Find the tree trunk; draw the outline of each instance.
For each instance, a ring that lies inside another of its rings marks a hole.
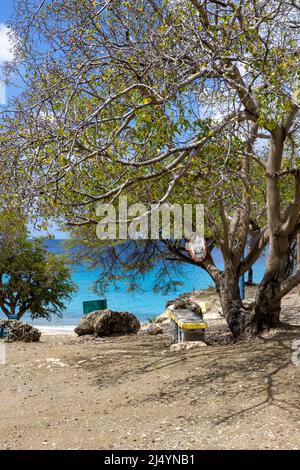
[[[224,317],[233,336],[240,339],[244,338],[247,334],[247,329],[250,319],[250,313],[243,306],[239,289],[239,277],[233,268],[232,269],[225,267],[224,271],[216,282],[216,287],[220,300]]]
[[[296,241],[297,239],[297,270],[300,270],[300,233],[298,233],[297,236]],[[300,295],[300,285],[298,285],[298,292]]]
[[[286,133],[285,128],[278,126],[272,131],[270,150],[266,168],[267,211],[269,238],[269,251],[266,264],[266,269],[264,277],[259,287],[251,315],[251,320],[248,326],[249,334],[256,334],[273,327],[279,324],[281,305],[280,286],[285,276],[285,264],[289,254],[290,243],[288,237],[288,226],[290,222],[284,222],[288,225],[284,231],[281,217],[280,198],[280,187],[277,175],[281,168],[284,144]]]
[[[284,276],[284,267],[286,259],[286,247],[284,242],[281,246],[285,249],[280,251],[279,256],[274,257],[274,253],[269,253],[266,272],[263,280],[258,288],[253,308],[248,310],[242,303],[239,288],[238,275],[235,270],[225,267],[224,271],[216,281],[217,290],[220,300],[224,317],[234,337],[238,339],[244,339],[258,334],[264,331],[279,325],[280,321],[281,301],[280,286]]]
[[[247,280],[245,284],[249,286],[253,286],[254,285],[253,280],[253,270],[251,267],[248,272],[248,276]]]
[[[10,312],[5,306],[3,301],[0,298],[0,308],[5,315],[9,318]]]
[[[273,278],[265,278],[260,285],[256,297],[254,306],[251,315],[251,322],[248,327],[250,334],[257,334],[274,327],[278,326],[280,321],[281,301],[281,297],[279,296],[280,282]]]
[[[256,334],[268,329],[278,326],[280,322],[281,300],[280,286],[285,277],[285,265],[289,255],[290,243],[287,236],[277,236],[270,240],[270,246],[266,266],[266,271],[263,279],[258,289],[253,309],[251,313],[251,325],[252,333]]]

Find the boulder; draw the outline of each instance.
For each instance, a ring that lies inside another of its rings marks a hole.
[[[200,341],[187,341],[187,342],[172,344],[170,347],[170,351],[174,352],[178,352],[184,350],[197,349],[195,348],[204,347],[208,345],[204,342]]]
[[[154,335],[161,334],[164,332],[163,328],[159,325],[155,323],[151,323],[149,324],[143,325],[139,331],[138,334],[143,334]]]
[[[79,336],[90,334],[97,336],[124,335],[137,333],[140,328],[140,323],[136,317],[132,314],[127,312],[116,312],[106,309],[107,310],[96,311],[82,317],[79,324],[74,331]]]
[[[94,335],[95,331],[95,324],[96,322],[99,318],[103,311],[99,311],[95,311],[81,317],[79,325],[74,329],[75,333],[79,336],[88,335]]]
[[[180,309],[186,310],[184,309],[189,310],[196,314],[200,317],[202,318],[202,310],[200,306],[197,302],[189,300],[190,299],[179,299],[174,301],[172,305],[174,310],[177,309],[182,310]]]
[[[127,312],[114,312],[110,310],[104,310],[99,318],[95,324],[95,333],[99,336],[109,336],[113,334],[125,335],[138,332],[140,328],[140,323],[136,317],[132,314]]]
[[[28,342],[36,342],[40,340],[41,332],[37,329],[28,324],[15,320],[0,320],[0,328],[3,334],[6,341],[9,342],[21,341]]]
[[[165,326],[169,324],[170,323],[170,319],[169,315],[167,311],[166,311],[161,314],[161,315],[156,318],[155,323],[161,325],[161,326]]]

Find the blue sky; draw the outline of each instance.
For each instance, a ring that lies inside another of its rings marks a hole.
[[[1,0],[0,13],[0,63],[6,60],[10,60],[11,55],[7,33],[7,30],[5,26],[8,22],[10,18],[13,13],[14,0]],[[59,239],[66,238],[66,234],[58,230],[55,225],[48,231],[52,234]],[[31,227],[31,232],[32,236],[45,235],[47,234],[43,231],[38,231]],[[8,97],[13,93],[15,89],[11,87],[6,91]]]
[[[2,0],[1,4],[0,13],[0,22],[5,23],[6,23],[8,19],[12,13],[13,9],[13,0]]]

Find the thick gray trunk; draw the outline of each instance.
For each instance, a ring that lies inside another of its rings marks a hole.
[[[217,290],[220,300],[224,317],[230,330],[235,338],[243,338],[246,336],[247,326],[250,320],[250,314],[244,309],[239,290],[239,281],[238,277],[234,271],[229,269],[225,269],[224,272],[217,282]]]
[[[217,283],[217,290],[220,300],[224,317],[233,336],[238,339],[243,339],[260,333],[275,327],[279,324],[280,318],[281,303],[280,290],[280,282],[278,278],[278,271],[274,277],[265,278],[259,287],[257,293],[253,308],[249,310],[244,307],[240,296],[238,278],[232,273],[225,271]]]
[[[275,279],[265,279],[259,287],[256,297],[253,309],[251,313],[251,333],[256,334],[274,327],[278,326],[280,321],[281,303],[281,299],[279,295],[280,283]]]
[[[289,253],[290,244],[287,236],[274,236],[270,241],[270,246],[266,266],[266,273],[258,289],[251,317],[252,328],[254,333],[258,333],[264,330],[276,327],[280,323],[281,299],[280,286],[285,277],[285,266]]]

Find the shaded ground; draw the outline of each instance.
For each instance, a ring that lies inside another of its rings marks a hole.
[[[291,362],[293,339],[300,339],[300,333],[279,331],[264,338],[244,343],[211,346],[173,354],[168,349],[169,340],[167,335],[157,337],[135,336],[108,339],[104,341],[62,336],[43,336],[40,344],[7,344],[7,364],[0,366],[1,391],[0,410],[0,449],[165,449],[300,449],[300,369]],[[296,323],[299,317],[300,298],[294,295],[285,301],[285,316]],[[211,323],[211,341],[217,334],[228,335],[221,320]]]

